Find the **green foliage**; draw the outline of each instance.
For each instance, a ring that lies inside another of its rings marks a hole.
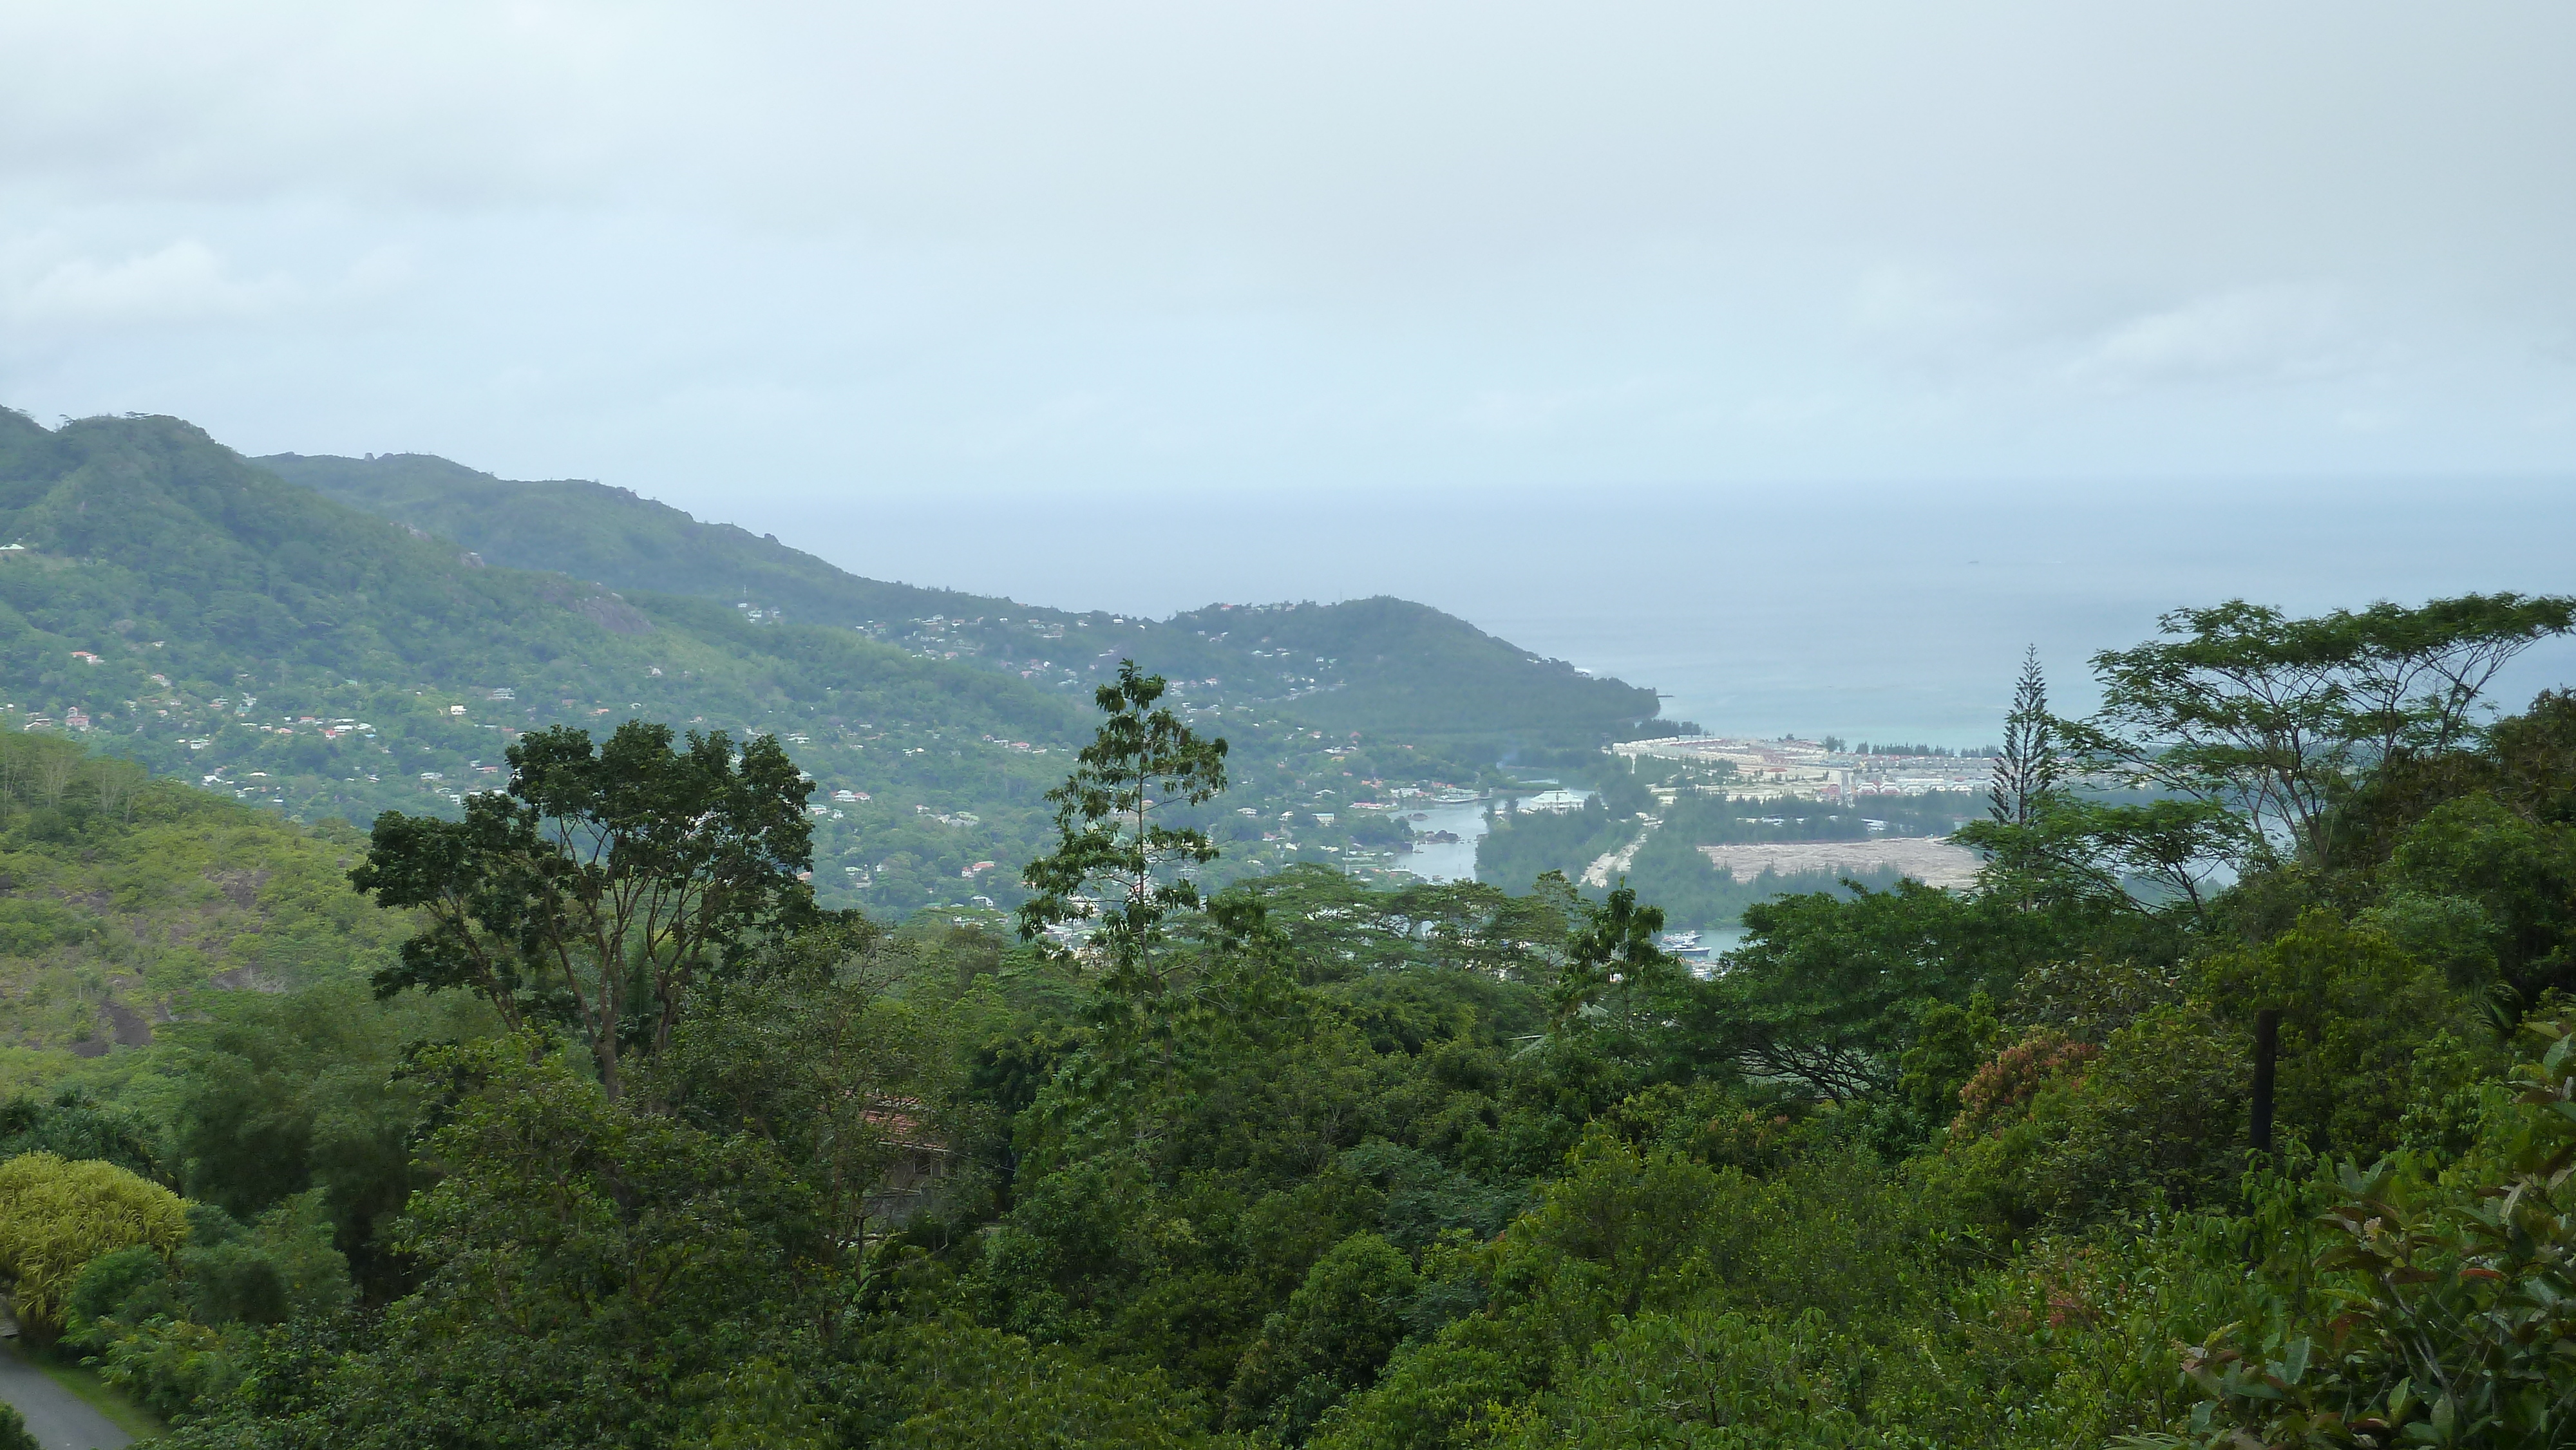
[[[2463,796],[2436,806],[2399,839],[2382,871],[2388,895],[2373,913],[2421,959],[2444,968],[2455,985],[2472,990],[2500,986],[2517,1008],[2526,1008],[2548,991],[2576,989],[2576,826],[2532,820],[2488,793]]]
[[[257,1444],[342,1444],[350,1426],[363,1444],[652,1445],[696,1443],[798,1415],[802,1393],[762,1371],[762,1363],[793,1363],[799,1344],[837,1324],[842,1249],[819,1233],[809,1197],[758,1142],[718,1137],[623,1106],[556,1057],[532,1057],[525,1037],[430,1055],[433,1064],[475,1085],[425,1147],[444,1177],[414,1200],[400,1240],[428,1271],[420,1289],[389,1311],[378,1338],[361,1350],[312,1358],[273,1336],[263,1373],[201,1432],[200,1444],[257,1426]]]
[[[1694,1307],[1677,1314],[1649,1313],[1623,1322],[1591,1348],[1580,1369],[1560,1392],[1503,1421],[1494,1439],[1497,1446],[1619,1450],[1644,1445],[1682,1447],[1745,1445],[1843,1447],[1870,1441],[1855,1407],[1872,1367],[1861,1347],[1831,1329],[1823,1313],[1811,1309],[1782,1324]]]
[[[598,748],[586,732],[566,728],[534,734],[509,748],[509,795],[477,795],[461,823],[389,813],[377,820],[366,860],[349,879],[385,907],[419,909],[429,926],[403,944],[401,966],[376,974],[377,991],[465,989],[490,1002],[513,1031],[527,1024],[568,1025],[586,1045],[611,1096],[620,1091],[622,1054],[666,1049],[690,990],[706,975],[737,968],[759,934],[795,926],[813,909],[811,892],[797,877],[810,860],[810,828],[801,807],[810,789],[773,738],[754,739],[738,755],[724,733],[690,733],[685,750],[675,750],[670,728],[630,721]]]
[[[8,894],[0,903],[0,989],[11,1005],[0,1039],[0,1083],[21,1088],[55,1079],[116,1047],[146,1045],[170,1018],[193,1011],[211,988],[254,985],[274,989],[354,976],[389,960],[405,923],[351,899],[342,880],[354,840],[344,829],[299,829],[267,814],[144,775],[125,762],[84,755],[76,744],[24,734],[0,736],[0,874]],[[118,1148],[34,1143],[76,1156],[113,1156],[148,1174],[137,1143]]]
[[[1246,1353],[1231,1390],[1228,1418],[1240,1425],[1263,1425],[1290,1443],[1302,1442],[1319,1418],[1352,1390],[1372,1382],[1391,1351],[1407,1337],[1420,1279],[1411,1260],[1376,1233],[1362,1232],[1348,1237],[1315,1262],[1283,1310],[1266,1318],[1261,1336]]]
[[[1699,991],[1693,1019],[1751,1070],[1801,1083],[1840,1102],[1893,1089],[1926,1000],[1963,1005],[1978,990],[2000,997],[2031,969],[2105,936],[2105,914],[2077,902],[2038,912],[1996,896],[1957,896],[1908,880],[1888,892],[1862,891],[1847,900],[1820,893],[1784,898],[1748,909],[1745,922],[1756,936],[1732,956],[1732,969]]]
[[[904,1370],[918,1393],[911,1412],[881,1442],[905,1450],[974,1450],[1002,1444],[1046,1450],[1179,1450],[1209,1443],[1192,1402],[1175,1396],[1159,1375],[1093,1365],[1063,1351],[982,1329],[936,1322],[909,1339]]]
[[[1093,923],[1085,942],[1107,962],[1106,990],[1127,998],[1158,996],[1165,983],[1150,961],[1167,937],[1166,919],[1201,906],[1199,891],[1186,872],[1217,858],[1217,848],[1194,826],[1171,827],[1155,814],[1158,805],[1201,806],[1226,789],[1225,740],[1203,740],[1167,708],[1156,708],[1168,685],[1161,677],[1141,675],[1132,661],[1122,661],[1117,680],[1098,689],[1096,703],[1105,716],[1092,743],[1080,750],[1076,772],[1046,797],[1056,805],[1057,848],[1027,865],[1023,878],[1036,894],[1018,911],[1020,937],[1033,943],[1066,922]],[[1105,908],[1085,893],[1097,890],[1109,898]]]
[[[82,1269],[95,1257],[139,1245],[165,1255],[176,1252],[189,1233],[187,1219],[178,1195],[107,1161],[70,1161],[44,1151],[0,1160],[0,1273],[13,1280],[13,1299],[22,1324],[42,1339],[60,1330],[67,1298]]]
[[[2548,1050],[2518,1071],[2524,1089],[2510,1107],[2493,1115],[2466,1163],[2436,1180],[2398,1158],[2338,1168],[2322,1246],[2312,1263],[2327,1292],[2314,1309],[2221,1326],[2186,1358],[2185,1371],[2202,1397],[2186,1433],[2167,1443],[2362,1444],[2537,1446],[2565,1443],[2576,1398],[2576,1364],[2564,1350],[2576,1334],[2576,1217],[2567,1200],[2568,1164],[2576,1158],[2576,1039],[2554,1024],[2539,1030]]]
[[[1979,1072],[2002,1029],[1990,998],[1975,992],[1965,1006],[1928,998],[1919,1008],[1910,1046],[1897,1057],[1901,1074],[1895,1089],[1927,1122],[1944,1122],[1961,1111],[1961,1092]]]
[[[1664,918],[1659,908],[1638,905],[1636,893],[1621,883],[1598,905],[1587,904],[1566,948],[1566,960],[1550,990],[1551,1011],[1560,1028],[1592,1021],[1629,1039],[1637,1033],[1641,1003],[1652,1021],[1679,997],[1684,976],[1677,962],[1656,946]]]
[[[2282,1061],[2278,1083],[2278,1122],[2319,1151],[2373,1157],[2394,1147],[2398,1122],[2407,1108],[2407,1067],[2421,1046],[2443,1029],[2475,1030],[2437,976],[2379,932],[2349,925],[2322,911],[2312,911],[2260,950],[2221,955],[2203,967],[2207,997],[2240,1023],[2261,1007],[2281,1009]]]
[[[813,1211],[835,1242],[857,1243],[938,1206],[913,1187],[886,1191],[889,1173],[911,1174],[924,1150],[986,1127],[981,1115],[954,1100],[963,1053],[959,1044],[998,1008],[971,988],[963,1002],[945,1002],[925,983],[900,996],[889,991],[876,941],[858,932],[822,933],[845,956],[810,965],[814,975],[780,971],[711,984],[692,1002],[646,1091],[682,1120],[704,1131],[753,1138],[785,1162],[812,1195]],[[951,1172],[937,1187],[948,1197],[971,1191],[963,1173]]]
[[[342,981],[288,994],[232,993],[212,1000],[205,1020],[177,1025],[168,1035],[178,1087],[170,1106],[171,1141],[188,1194],[243,1219],[254,1219],[309,1188],[321,1194],[321,1216],[337,1226],[337,1243],[374,1287],[389,1287],[398,1271],[376,1236],[426,1178],[414,1169],[413,1138],[428,1112],[428,1093],[403,1067],[416,1042],[486,1036],[499,1026],[478,1003],[429,1001],[409,993],[378,1007],[363,984]]]
[[[146,1248],[130,1248],[93,1259],[72,1287],[67,1344],[94,1355],[104,1377],[164,1417],[181,1418],[222,1402],[237,1392],[257,1361],[265,1327],[297,1320],[329,1319],[347,1306],[353,1293],[345,1257],[332,1247],[333,1226],[323,1214],[323,1194],[318,1190],[287,1199],[247,1229],[210,1205],[190,1205],[190,1242],[168,1259]]]
[[[2094,658],[2104,689],[2104,708],[2095,723],[2072,732],[2077,750],[2147,783],[2236,810],[2254,829],[2245,839],[2263,857],[2275,832],[2304,860],[2326,866],[2339,855],[2337,806],[2357,780],[2384,761],[2452,749],[2467,734],[2471,706],[2498,669],[2532,642],[2576,628],[2576,598],[2503,594],[2435,600],[2415,610],[2387,604],[2300,620],[2238,599],[2212,608],[2174,610],[2159,620],[2168,638]]]
[[[2008,1234],[2038,1227],[2075,1228],[2163,1208],[2222,1208],[2244,1167],[2248,1064],[2244,1042],[2202,1011],[2164,1007],[2113,1033],[2099,1054],[2060,1038],[2032,1038],[2001,1055],[1994,1075],[1971,1081],[1977,1098],[1946,1151],[1922,1166],[1927,1185],[1954,1203],[1965,1221]]]
[[[0,1401],[0,1450],[43,1450],[42,1445],[28,1428],[21,1412],[13,1405]]]
[[[34,1152],[48,1152],[62,1158],[104,1160],[148,1180],[161,1181],[167,1178],[151,1126],[130,1112],[97,1102],[79,1088],[66,1088],[47,1102],[25,1094],[0,1104],[0,1160]]]
[[[2056,741],[2055,723],[2048,708],[2045,678],[2034,646],[2029,647],[2006,720],[2002,752],[1992,763],[1989,793],[1989,819],[2002,825],[2030,825],[2059,789],[2063,766]]]
[[[120,1142],[118,1124],[240,1219],[198,1204],[188,1247],[91,1259],[73,1283],[70,1317],[88,1350],[200,1445],[1932,1445],[2558,1443],[2575,1091],[2563,1043],[2510,1090],[2491,1028],[2532,1006],[2490,986],[2556,952],[2554,835],[2576,797],[2576,736],[2554,704],[2447,746],[2433,734],[2346,763],[2323,824],[2335,859],[2250,856],[2232,884],[2179,884],[2170,900],[2133,887],[2112,807],[2054,818],[2053,805],[1996,826],[2075,826],[2055,863],[1991,870],[1978,888],[1796,896],[1750,913],[1753,935],[1708,981],[1655,950],[1656,907],[1633,879],[1588,900],[1562,874],[1518,897],[1471,883],[1375,890],[1347,872],[1200,881],[1135,954],[1164,989],[1141,1011],[1124,981],[1013,940],[1000,912],[926,914],[892,930],[853,916],[781,914],[744,933],[681,993],[668,1040],[611,1091],[597,1057],[507,1030],[479,1003],[346,987],[224,1002],[26,1111],[29,1132]],[[1171,811],[1164,846],[1229,856],[1114,865],[1149,889],[1258,848],[1137,769]],[[2278,1149],[2249,1160],[2247,1024],[2282,1013]],[[2207,803],[2114,803],[2187,845]],[[1665,780],[1604,777],[1602,826]],[[1137,842],[1125,776],[1091,788]],[[1136,698],[1129,761],[1169,697]],[[2395,1150],[2370,1170],[2317,1157]]]

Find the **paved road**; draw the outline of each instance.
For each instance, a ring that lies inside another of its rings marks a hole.
[[[0,1343],[0,1397],[19,1409],[43,1450],[119,1450],[133,1443],[133,1438],[24,1358],[10,1344]]]

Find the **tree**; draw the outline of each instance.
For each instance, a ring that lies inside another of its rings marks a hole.
[[[1638,905],[1636,892],[1622,879],[1602,903],[1584,905],[1580,921],[1568,941],[1568,958],[1550,995],[1555,1018],[1561,1027],[1574,1024],[1598,1010],[1602,998],[1615,987],[1619,1000],[1618,1026],[1623,1041],[1632,1037],[1638,996],[1642,991],[1652,1006],[1664,1006],[1676,989],[1681,975],[1677,962],[1657,947],[1665,916],[1659,907]]]
[[[2336,1165],[2331,1203],[2312,1265],[2264,1270],[2271,1322],[2228,1322],[2183,1356],[2182,1369],[2203,1400],[2180,1435],[2141,1436],[2140,1446],[2344,1445],[2553,1446],[2569,1443],[2576,1396],[2576,1360],[2565,1351],[2576,1330],[2576,1204],[2570,1204],[2568,1163],[2576,1154],[2576,1040],[2556,1023],[2534,1025],[2547,1051],[2514,1071],[2522,1092],[2491,1104],[2467,1159],[2436,1178],[2401,1157]],[[2326,1292],[2297,1293],[2299,1279],[2321,1280]]]
[[[2105,702],[2096,718],[2070,730],[2072,746],[2095,767],[2118,771],[2135,783],[2226,806],[2250,823],[2245,843],[2258,857],[2287,853],[2322,869],[2337,857],[2335,807],[2363,775],[2401,757],[2451,749],[2464,737],[2478,694],[2505,662],[2537,640],[2576,628],[2576,598],[2503,594],[2435,600],[2412,610],[2388,603],[2301,620],[2238,599],[2210,608],[2174,610],[2159,619],[2167,639],[2094,656]]]
[[[837,1437],[800,1440],[788,1433],[830,1389],[815,1352],[851,1321],[845,1283],[830,1269],[841,1252],[812,1213],[810,1194],[762,1143],[747,1135],[719,1136],[615,1100],[562,1054],[533,1058],[526,1038],[428,1051],[423,1065],[467,1087],[422,1150],[440,1179],[414,1198],[396,1234],[424,1281],[352,1340],[313,1354],[278,1336],[234,1403],[192,1426],[200,1445],[710,1446],[839,1443]],[[220,1434],[225,1410],[238,1417],[239,1439]]]
[[[774,973],[704,988],[658,1066],[658,1087],[681,1120],[711,1132],[732,1132],[765,1143],[812,1193],[813,1211],[837,1243],[858,1245],[886,1231],[887,1221],[921,1205],[921,1195],[888,1191],[887,1173],[913,1153],[945,1153],[956,1131],[941,1115],[947,1067],[958,1056],[933,993],[891,995],[866,975]]]
[[[2383,601],[2355,614],[2338,611],[2330,618],[2351,632],[2355,645],[2350,702],[2355,726],[2368,735],[2381,759],[2406,751],[2429,754],[2451,749],[2470,735],[2470,713],[2492,679],[2511,659],[2543,638],[2576,629],[2576,597],[2504,593],[2434,600],[2414,610]]]
[[[1198,911],[1202,901],[1188,871],[1216,858],[1218,850],[1200,828],[1163,825],[1154,815],[1159,808],[1202,805],[1226,789],[1226,741],[1201,739],[1168,709],[1155,707],[1167,687],[1163,677],[1142,675],[1132,660],[1123,660],[1116,680],[1097,689],[1095,702],[1107,716],[1070,777],[1045,797],[1056,806],[1057,848],[1027,865],[1022,878],[1037,894],[1017,912],[1021,938],[1035,943],[1068,922],[1097,921],[1088,941],[1108,965],[1102,986],[1122,996],[1156,996],[1163,984],[1151,965],[1154,951],[1167,940],[1173,914]]]
[[[349,879],[385,907],[419,909],[429,924],[402,945],[400,965],[375,974],[379,996],[409,988],[469,990],[492,1001],[507,1025],[567,1025],[586,1046],[612,1099],[621,1091],[620,1054],[666,1048],[691,986],[710,973],[733,969],[762,936],[812,919],[810,826],[803,804],[811,789],[773,737],[757,737],[736,752],[725,733],[690,733],[679,750],[668,727],[631,720],[596,750],[587,731],[564,727],[531,734],[509,748],[509,790],[470,797],[461,822],[389,812],[376,821],[367,858]]]
[[[1821,1096],[1844,1102],[1893,1090],[1901,1078],[1901,1054],[1915,1039],[1927,999],[1964,1005],[1978,989],[2000,999],[2032,967],[2094,949],[2136,919],[2093,910],[2084,902],[2052,904],[2038,911],[1990,894],[1959,896],[1906,879],[1886,893],[1855,888],[1848,899],[1823,892],[1785,896],[1747,908],[1743,920],[1753,937],[1730,955],[1730,970],[1688,992],[1688,1035],[1706,1051],[1760,1076],[1805,1081]]]
[[[2007,720],[2002,754],[1993,764],[1989,795],[1991,819],[2001,824],[2030,825],[2058,784],[2060,769],[2043,674],[2034,644],[2028,649]]]
[[[1363,1231],[1345,1239],[1313,1264],[1283,1310],[1267,1317],[1260,1337],[1246,1353],[1230,1391],[1229,1418],[1245,1428],[1265,1424],[1292,1441],[1302,1440],[1323,1410],[1373,1380],[1388,1356],[1408,1336],[1410,1311],[1420,1282],[1411,1260],[1379,1234]]]

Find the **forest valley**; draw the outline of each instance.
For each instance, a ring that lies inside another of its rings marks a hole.
[[[1703,978],[1656,950],[1661,914],[1629,890],[1446,884],[1374,892],[1332,869],[1301,866],[1200,891],[1219,843],[1178,821],[1225,790],[1227,761],[1132,664],[1108,684],[1011,935],[924,914],[899,927],[818,907],[806,884],[809,788],[780,744],[630,722],[602,742],[566,725],[515,742],[507,792],[470,797],[461,819],[382,815],[348,877],[400,943],[360,973],[284,991],[200,992],[187,1018],[0,1112],[0,1260],[27,1335],[149,1403],[186,1447],[952,1446],[2536,1446],[2576,1442],[2576,695],[2553,691],[2502,717],[2479,702],[2507,659],[2576,623],[2576,600],[2494,594],[2298,619],[2240,602],[2170,614],[2158,639],[2096,657],[2103,709],[2058,719],[2035,664],[2024,672],[1987,817],[1961,834],[1988,857],[1980,885],[1788,896],[1747,910],[1748,941]],[[178,798],[133,787],[121,809],[74,780],[43,800],[9,781],[6,831],[90,849]]]

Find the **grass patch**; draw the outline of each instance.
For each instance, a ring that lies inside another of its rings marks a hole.
[[[118,1427],[139,1440],[153,1438],[167,1433],[167,1426],[152,1412],[131,1400],[88,1368],[60,1362],[49,1353],[28,1356],[46,1375],[81,1399]]]

